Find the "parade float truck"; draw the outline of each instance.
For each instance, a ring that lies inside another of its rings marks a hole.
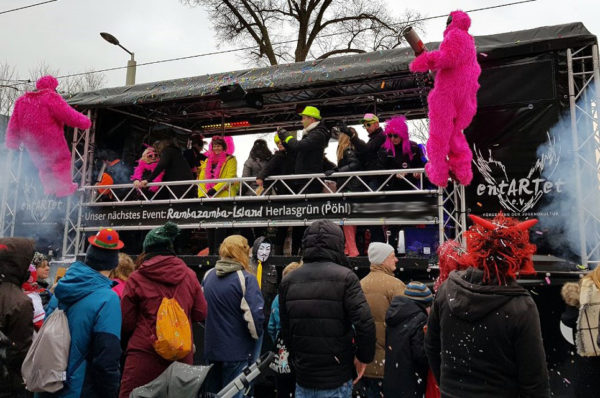
[[[125,164],[135,165],[143,144],[165,137],[175,137],[185,147],[191,134],[238,136],[301,129],[298,113],[307,105],[318,106],[326,123],[358,124],[364,113],[376,113],[381,120],[403,113],[410,121],[427,117],[427,96],[432,83],[427,74],[412,74],[407,67],[415,57],[410,47],[319,60],[98,90],[74,95],[67,102],[91,118],[93,126],[87,130],[69,129],[66,133],[71,143],[73,180],[80,186],[75,195],[61,199],[44,196],[26,151],[9,151],[4,164],[0,217],[0,233],[5,236],[31,236],[65,265],[86,251],[86,237],[103,227],[113,227],[128,241],[131,253],[147,231],[171,219],[192,236],[192,242],[210,228],[279,228],[305,226],[318,219],[328,219],[340,225],[401,227],[403,239],[397,275],[404,280],[419,279],[431,282],[436,275],[436,247],[447,239],[461,239],[469,213],[490,218],[500,211],[518,219],[539,218],[530,238],[539,248],[534,260],[537,275],[519,282],[528,287],[539,308],[554,392],[568,388],[569,347],[560,334],[559,319],[562,306],[559,290],[565,280],[575,280],[598,263],[600,245],[598,96],[600,79],[597,39],[579,22],[475,38],[481,69],[477,114],[465,134],[473,152],[474,179],[467,188],[451,182],[445,190],[428,184],[422,169],[351,172],[347,173],[275,176],[268,178],[260,196],[252,187],[253,177],[218,180],[239,188],[238,195],[224,198],[199,198],[189,193],[198,187],[198,180],[161,183],[157,194],[141,194],[130,184],[97,187],[96,182],[101,151],[114,150]],[[190,252],[181,255],[200,277],[213,264],[217,257],[200,257]],[[421,175],[400,190],[385,190],[385,182],[401,171]],[[349,258],[349,264],[361,277],[369,271],[366,258]],[[270,261],[278,266],[286,265],[293,257],[273,256]],[[322,193],[308,193],[308,183],[322,184]],[[349,193],[343,188],[352,182],[366,187]],[[383,183],[376,189],[368,188],[367,181],[375,177]],[[337,190],[328,181],[336,181]]]

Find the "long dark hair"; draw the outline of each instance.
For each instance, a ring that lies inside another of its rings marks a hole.
[[[155,149],[158,154],[161,154],[164,149],[170,146],[175,146],[173,147],[179,148],[179,146],[176,138],[172,137],[173,138],[164,138],[157,141],[152,145]]]
[[[254,143],[252,148],[250,152],[250,157],[256,160],[260,160],[267,161],[271,159],[272,153],[268,147],[266,141],[263,139],[257,139]]]

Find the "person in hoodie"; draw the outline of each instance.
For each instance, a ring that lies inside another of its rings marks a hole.
[[[21,285],[29,278],[29,267],[34,254],[34,241],[26,238],[0,238],[0,332],[6,337],[6,341],[0,341],[0,398],[19,398],[27,396],[21,373],[21,366],[31,344],[33,335],[33,303],[22,290]]]
[[[538,310],[528,291],[516,282],[516,276],[534,272],[532,260],[536,247],[529,243],[529,229],[537,220],[519,222],[500,213],[491,221],[471,215],[474,224],[466,233],[467,250],[460,261],[470,265],[466,270],[451,272],[448,279],[440,286],[432,307],[425,337],[425,349],[431,369],[438,383],[443,397],[494,397],[498,398],[531,397],[548,397],[550,393],[545,354],[541,334]]]
[[[394,297],[386,314],[385,321],[386,326],[385,335],[385,360],[383,384],[383,397],[421,397],[425,394],[428,364],[424,348],[424,337],[429,309],[433,301],[433,295],[427,286],[420,282],[413,281],[407,285],[403,296]]]
[[[365,375],[359,382],[356,388],[362,396],[369,398],[380,398],[382,393],[384,372],[385,346],[386,327],[385,322],[386,313],[392,301],[395,296],[403,295],[406,287],[404,283],[393,275],[398,261],[395,255],[394,248],[388,244],[373,241],[368,248],[368,256],[370,264],[370,273],[362,279],[360,283],[375,322],[376,333],[375,359],[367,365]]]
[[[175,298],[191,322],[200,322],[205,320],[207,315],[207,307],[201,287],[195,273],[175,254],[174,241],[179,233],[179,228],[172,221],[150,231],[144,239],[141,265],[127,280],[121,301],[123,320],[123,337],[127,344],[125,361],[119,394],[119,398],[127,398],[133,389],[152,381],[172,363],[157,354],[152,344],[156,341],[156,326],[157,312],[164,297]],[[193,352],[179,361],[193,365]]]
[[[224,240],[219,249],[220,258],[213,269],[206,272],[202,283],[209,310],[205,325],[204,352],[205,359],[213,366],[205,382],[206,392],[215,394],[241,373],[243,369],[251,363],[257,342],[263,334],[265,317],[263,309],[264,301],[256,278],[250,271],[249,258],[250,248],[246,239],[240,235],[231,235]],[[234,397],[242,397],[244,393],[240,392]]]
[[[111,290],[113,282],[108,278],[109,272],[117,266],[119,251],[124,245],[116,231],[106,227],[88,239],[89,244],[84,261],[71,264],[66,273],[59,281],[46,311],[46,320],[57,307],[66,311],[71,338],[69,359],[64,387],[56,393],[41,393],[39,398],[56,397],[66,398],[85,397],[116,397],[119,389],[121,346],[120,342],[121,328],[121,312],[118,295]]]
[[[303,239],[304,265],[288,275],[281,282],[279,292],[279,309],[282,341],[290,351],[291,363],[296,373],[295,398],[322,397],[351,398],[355,370],[358,375],[354,382],[358,381],[364,373],[366,366],[374,359],[376,338],[374,321],[357,276],[350,268],[340,265],[346,263],[344,252],[344,236],[341,228],[327,220],[318,220],[307,228]]]

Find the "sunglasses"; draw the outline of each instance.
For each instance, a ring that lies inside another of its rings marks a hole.
[[[157,154],[151,153],[147,155],[149,158],[157,158],[158,156]]]
[[[391,138],[399,138],[401,137],[397,134],[389,134],[388,136]]]
[[[375,123],[371,122],[368,122],[370,123],[365,123],[362,125],[366,128],[370,127]]]

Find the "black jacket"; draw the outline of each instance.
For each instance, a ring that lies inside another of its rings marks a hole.
[[[281,335],[290,352],[292,365],[296,371],[297,383],[305,388],[328,389],[336,388],[353,378],[354,367],[353,362],[355,356],[363,363],[370,363],[374,357],[375,345],[375,325],[357,276],[351,269],[339,265],[343,256],[344,244],[343,233],[339,227],[328,221],[320,220],[308,227],[304,235],[303,243],[305,265],[283,278],[279,291],[281,328]]]
[[[424,348],[424,328],[427,322],[427,314],[425,308],[409,298],[402,296],[394,297],[386,314],[386,350],[384,371],[383,388],[385,397],[422,397],[425,392],[428,364]]]
[[[378,153],[379,168],[388,170],[422,168],[425,166],[424,156],[421,149],[417,143],[410,141],[412,157],[412,159],[403,153],[401,144],[395,147],[395,154],[382,147]],[[386,185],[386,190],[398,190],[414,188],[404,180],[393,177]],[[410,182],[416,186],[418,186],[419,179],[414,177],[410,174],[405,176]]]
[[[202,161],[205,161],[207,157],[203,153],[199,152],[196,148],[192,147],[193,148],[187,149],[183,152],[184,159],[185,158],[189,165],[191,170],[197,172],[200,167]]]
[[[442,397],[504,397],[508,398],[529,397],[548,397],[550,393],[544,348],[542,342],[539,315],[535,304],[528,292],[514,281],[502,286],[495,282],[483,285],[483,271],[473,268],[462,271],[454,271],[439,289],[430,314],[425,341],[425,348],[430,366],[440,386]]]
[[[162,150],[159,161],[148,181],[153,181],[163,170],[165,173],[161,182],[179,181],[192,180],[197,178],[191,172],[190,165],[185,158],[179,148],[172,145]],[[170,189],[178,196],[183,194],[189,186],[183,185],[171,186]],[[188,196],[196,198],[195,191]],[[160,193],[167,193],[164,187]]]
[[[362,169],[358,154],[353,148],[349,147],[344,150],[342,159],[338,160],[338,166],[336,171],[341,172],[345,172],[358,171]],[[354,178],[345,186],[344,191],[361,191],[364,187],[359,181]],[[337,180],[338,186],[341,186],[347,179],[346,177],[342,177]]]
[[[22,291],[21,286],[29,277],[29,265],[33,257],[34,249],[34,244],[33,240],[21,238],[2,238],[0,242],[0,330],[8,339],[11,344],[7,347],[0,347],[0,352],[6,352],[6,358],[0,358],[0,397],[10,397],[17,396],[24,391],[23,380],[21,376],[21,365],[32,342],[33,332],[33,305],[31,299]],[[8,371],[6,377],[2,375],[3,368]]]
[[[268,177],[274,175],[293,175],[296,161],[296,153],[289,149],[285,150],[278,150],[263,168],[257,177],[258,178],[264,180]],[[278,194],[290,194],[290,190],[282,184],[278,183],[273,187]],[[265,184],[265,190],[270,184]],[[268,192],[272,194],[274,192]]]
[[[294,172],[298,174],[319,173],[323,172],[323,160],[325,148],[327,147],[331,134],[324,123],[320,122],[317,126],[312,129],[299,140],[292,138],[287,142],[282,143],[284,146],[296,152],[296,158]]]
[[[359,139],[357,135],[351,138],[352,143],[358,152],[360,160],[365,170],[378,170],[381,166],[377,159],[378,152],[384,143],[386,138],[382,128],[379,128],[370,135],[367,143]]]

